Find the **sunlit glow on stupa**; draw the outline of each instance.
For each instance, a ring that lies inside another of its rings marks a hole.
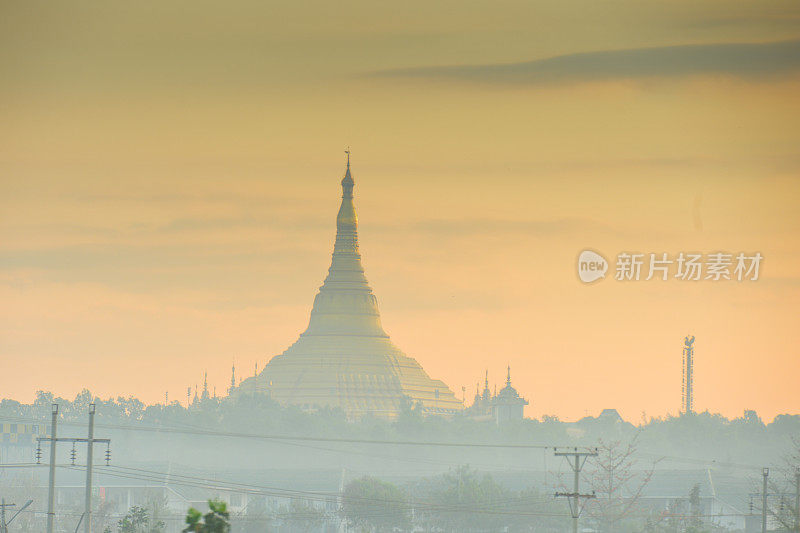
[[[342,182],[342,201],[337,217],[337,233],[329,272],[315,299],[308,326],[295,343],[279,355],[273,357],[259,374],[242,382],[237,393],[263,393],[283,404],[293,404],[309,409],[320,407],[339,407],[350,417],[369,415],[394,417],[406,402],[411,405],[421,404],[425,412],[447,414],[462,409],[462,404],[442,381],[431,379],[416,360],[406,355],[392,343],[382,326],[376,298],[366,279],[359,251],[357,233],[357,218],[353,201],[354,182],[350,168],[350,155],[347,151],[347,168]]]

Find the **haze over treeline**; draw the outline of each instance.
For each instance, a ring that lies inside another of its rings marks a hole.
[[[115,440],[114,449],[125,458],[143,461],[162,461],[172,452],[180,462],[195,455],[200,461],[205,453],[217,453],[219,444],[224,440],[227,458],[222,463],[254,461],[259,464],[270,465],[272,455],[263,453],[265,446],[281,449],[275,464],[287,466],[287,458],[299,458],[299,465],[309,466],[307,455],[320,467],[336,468],[353,460],[345,456],[352,446],[336,439],[537,445],[544,447],[595,446],[599,440],[614,441],[636,439],[640,450],[654,461],[670,456],[670,467],[696,465],[695,461],[748,465],[753,468],[779,461],[794,445],[793,439],[800,439],[800,415],[782,414],[767,424],[753,411],[745,411],[741,417],[731,419],[708,412],[662,417],[645,417],[633,422],[599,414],[601,410],[576,422],[565,422],[554,416],[510,422],[498,426],[494,421],[477,421],[465,416],[444,417],[425,416],[411,404],[394,420],[366,416],[357,420],[348,420],[342,411],[336,409],[304,410],[294,406],[284,407],[262,395],[197,398],[188,408],[177,400],[169,404],[147,404],[133,397],[102,400],[85,390],[72,400],[54,397],[51,393],[40,391],[31,405],[4,398],[0,404],[0,417],[9,421],[46,423],[49,419],[51,403],[59,403],[62,422],[78,431],[85,422],[89,402],[97,405],[97,425],[105,431],[125,436]],[[441,467],[484,457],[473,450],[418,450],[400,447],[391,449],[400,458],[428,456],[431,461],[442,459]],[[517,463],[524,454],[506,449],[503,454],[495,454],[505,468]],[[309,448],[296,447],[307,437],[333,440],[316,442]],[[537,454],[532,464],[541,468],[541,456]],[[370,443],[359,443],[362,452],[370,449]],[[379,472],[383,467],[378,460],[375,466]]]
[[[771,491],[790,491],[794,466],[800,458],[800,415],[783,414],[766,424],[753,410],[733,419],[706,412],[624,421],[612,410],[599,411],[576,422],[563,422],[553,415],[498,423],[493,420],[480,421],[463,414],[450,417],[424,415],[419,407],[408,403],[394,420],[369,416],[350,420],[338,409],[311,410],[279,405],[263,394],[220,397],[201,395],[187,407],[179,402],[147,404],[134,397],[100,399],[85,389],[71,401],[40,390],[31,404],[8,399],[0,400],[0,420],[17,428],[48,425],[53,403],[59,404],[59,436],[80,437],[85,433],[90,402],[96,405],[95,438],[111,438],[109,467],[98,460],[95,475],[106,496],[99,498],[95,523],[112,527],[145,514],[165,523],[163,531],[179,531],[186,500],[159,495],[175,493],[198,502],[220,496],[236,510],[230,518],[237,532],[281,532],[319,531],[341,522],[366,531],[427,526],[444,531],[528,531],[534,523],[539,531],[561,533],[571,525],[565,502],[552,499],[554,491],[571,490],[572,472],[556,450],[598,450],[599,456],[590,458],[581,477],[583,485],[603,496],[588,507],[582,522],[608,532],[667,533],[694,523],[697,532],[735,531],[747,513],[748,499],[757,488],[762,466],[772,467]],[[0,470],[0,491],[38,501],[33,508],[43,513],[47,466],[33,463],[34,447],[15,449],[16,468]],[[78,519],[83,469],[72,466],[69,446],[61,446],[56,457],[62,497],[58,516],[67,521]],[[775,515],[792,521],[791,508],[775,499]],[[37,525],[35,513],[20,523]],[[621,483],[610,493],[604,493],[610,483]]]

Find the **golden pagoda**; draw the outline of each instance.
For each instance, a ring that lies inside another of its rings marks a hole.
[[[260,373],[242,382],[236,393],[263,393],[283,404],[293,404],[308,409],[323,407],[341,408],[350,419],[368,414],[384,417],[396,416],[404,404],[421,405],[425,413],[451,414],[462,409],[462,404],[442,381],[431,379],[416,360],[406,355],[392,343],[382,326],[376,298],[366,279],[359,251],[357,233],[357,218],[353,201],[354,182],[350,168],[350,154],[347,150],[347,169],[341,182],[343,194],[337,217],[337,234],[328,275],[315,298],[308,326],[295,342],[281,354],[273,357]]]

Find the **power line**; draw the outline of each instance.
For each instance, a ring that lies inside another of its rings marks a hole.
[[[332,493],[284,489],[273,487],[264,487],[257,485],[225,482],[220,480],[197,478],[190,476],[183,476],[191,479],[183,480],[173,480],[169,482],[178,485],[203,488],[243,494],[254,494],[324,502],[328,502],[338,497],[338,493]],[[562,514],[550,513],[518,512],[488,508],[492,506],[517,500],[499,499],[482,503],[488,507],[478,507],[463,505],[451,505],[435,504],[419,501],[415,501],[401,504],[404,508],[422,510],[452,512],[465,512],[496,515],[543,516],[566,516]],[[114,477],[158,482],[164,483],[163,475],[134,474],[123,472],[105,472],[105,474]],[[355,500],[370,503],[385,503],[384,499],[376,498],[356,497]],[[83,470],[75,467],[65,466],[64,468],[75,470]]]
[[[311,491],[299,490],[206,478],[181,474],[167,473],[135,467],[117,466],[109,466],[101,469],[101,474],[122,479],[129,479],[154,482],[164,484],[168,478],[174,478],[168,482],[175,485],[235,493],[279,497],[314,502],[328,502],[337,497],[337,492]],[[490,508],[505,504],[526,505],[527,498],[501,498],[482,502],[480,507],[438,504],[421,500],[404,502],[401,509],[435,512],[454,513],[471,513],[487,515],[512,516],[529,516],[563,518],[570,515],[555,513]],[[715,514],[691,515],[709,518],[726,516],[731,517],[747,516],[747,513],[717,513]],[[354,500],[369,503],[382,503],[386,500],[366,497],[355,497]],[[0,467],[38,467],[35,463],[0,464]],[[56,465],[60,468],[84,472],[85,468],[68,465]],[[574,452],[557,452],[561,456],[574,456]],[[80,516],[76,513],[72,514],[59,512],[59,516]],[[674,518],[689,517],[690,515],[669,514]],[[387,516],[376,512],[369,516]],[[43,514],[37,510],[28,512]],[[181,514],[175,519],[182,519]]]
[[[203,429],[180,428],[167,426],[137,426],[114,424],[96,424],[97,428],[160,433],[165,433],[195,435],[232,438],[245,438],[265,440],[292,441],[336,442],[340,443],[409,446],[456,447],[515,449],[553,449],[557,446],[548,445],[487,443],[468,443],[424,441],[397,441],[374,439],[362,439],[331,437],[294,436],[290,435],[248,433],[240,432],[218,431]],[[62,422],[62,424],[84,427],[84,424],[73,422]],[[40,422],[40,420],[19,418],[16,420],[32,422]]]
[[[338,492],[308,491],[267,486],[176,474],[169,474],[132,467],[110,466],[102,469],[100,474],[123,479],[130,479],[164,484],[170,477],[168,484],[243,494],[253,494],[321,502],[329,502],[339,496]],[[410,501],[402,505],[409,509],[450,512],[472,512],[480,514],[526,516],[567,516],[562,514],[492,509],[493,506],[512,503],[524,503],[524,500],[517,498],[498,498],[481,503],[485,507],[477,507],[465,505],[453,505],[435,504],[423,501]],[[385,503],[385,499],[364,497],[355,497],[354,500],[369,503]],[[76,471],[85,471],[85,468],[71,465],[58,465],[59,468]]]
[[[359,439],[289,435],[216,431],[204,429],[189,425],[185,427],[171,426],[141,426],[117,424],[96,424],[97,428],[158,433],[198,435],[279,441],[295,446],[304,446],[298,442],[321,442],[353,444],[444,447],[512,449],[532,449],[551,450],[565,447],[558,445],[479,443],[464,443],[428,441],[397,441],[374,439]],[[661,454],[639,450],[638,454],[666,460],[709,466],[716,466],[760,471],[762,467],[758,465],[737,463],[715,459],[707,459]],[[20,417],[4,417],[2,419],[28,423],[41,423],[40,419]],[[357,453],[350,450],[324,448],[315,448],[340,453]],[[68,422],[62,421],[62,425],[85,427],[87,425],[73,421]],[[358,451],[357,454],[368,455],[367,452]],[[392,457],[390,458],[400,460],[400,458]]]

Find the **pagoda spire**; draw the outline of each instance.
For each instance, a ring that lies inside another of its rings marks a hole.
[[[508,365],[507,370],[507,376],[506,385],[509,386],[511,385],[510,366],[511,365]]]
[[[342,180],[341,184],[343,189],[343,198],[353,198],[353,193],[354,181],[351,175],[350,168],[350,155],[351,153],[348,146],[348,148],[345,152],[347,156],[346,169],[345,175]]]
[[[341,181],[342,199],[336,220],[337,230],[331,262],[327,276],[315,299],[308,327],[302,335],[352,335],[388,338],[381,325],[377,301],[369,285],[362,265],[358,242],[358,220],[355,209],[353,192],[355,183],[351,173],[350,152],[349,147],[345,152],[347,156],[345,174]]]

